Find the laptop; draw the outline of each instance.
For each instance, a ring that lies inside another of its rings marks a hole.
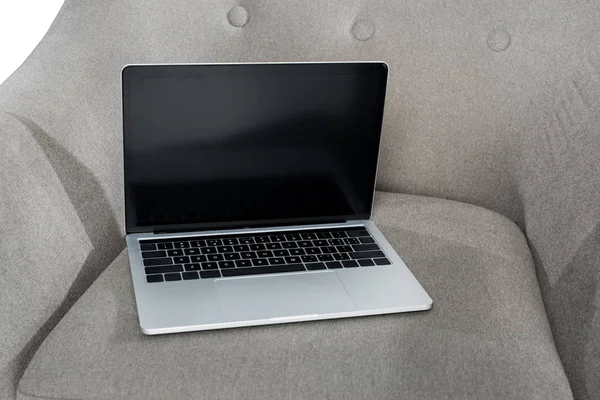
[[[322,63],[264,63],[180,65],[127,65],[122,72],[126,239],[141,331],[148,335],[428,310],[433,302],[388,241],[370,219],[373,206],[388,70],[384,62],[326,62]]]

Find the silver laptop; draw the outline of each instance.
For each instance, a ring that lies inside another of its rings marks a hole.
[[[373,204],[388,68],[384,62],[352,63],[296,63],[172,65],[129,65],[122,70],[125,186],[126,237],[140,326],[147,335],[416,311],[430,309],[433,302],[386,239],[370,219]]]

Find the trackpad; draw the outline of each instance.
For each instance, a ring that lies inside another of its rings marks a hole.
[[[312,315],[352,311],[356,308],[336,274],[330,271],[326,272],[286,275],[271,275],[271,276],[235,278],[216,280],[215,283],[226,319],[243,321],[250,320]]]

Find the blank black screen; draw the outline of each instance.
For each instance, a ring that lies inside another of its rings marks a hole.
[[[127,232],[167,231],[188,228],[208,228],[254,226],[263,224],[321,222],[370,217],[374,187],[388,68],[382,63],[338,64],[269,64],[130,66],[123,69],[123,95],[126,217]]]

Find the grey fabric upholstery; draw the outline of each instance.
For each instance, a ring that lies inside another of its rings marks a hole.
[[[577,59],[578,65],[574,73],[536,101],[530,113],[540,116],[537,122],[524,138],[520,188],[523,196],[526,230],[538,269],[538,275],[559,352],[562,358],[574,392],[578,398],[593,399],[600,397],[600,52],[591,52]]]
[[[197,398],[216,399],[308,399],[391,398],[416,399],[457,398],[571,399],[570,388],[554,345],[525,237],[514,223],[495,213],[473,206],[444,200],[387,193],[377,193],[375,221],[434,299],[434,308],[429,312],[151,337],[145,336],[139,330],[126,252],[120,255],[67,314],[37,352],[19,386],[18,399],[80,399],[84,398],[129,399]]]

